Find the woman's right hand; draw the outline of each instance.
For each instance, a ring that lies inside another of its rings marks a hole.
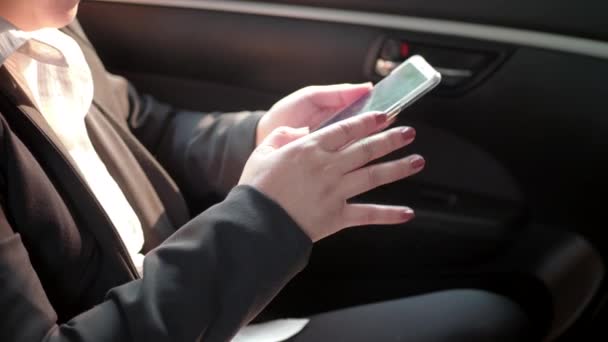
[[[401,159],[373,165],[365,165],[370,162],[407,145],[414,140],[415,132],[412,128],[398,127],[376,133],[387,126],[386,115],[379,113],[368,113],[342,121],[310,134],[307,129],[277,128],[255,149],[245,166],[239,184],[252,186],[280,204],[308,236],[315,242],[348,227],[375,224],[396,224],[405,222],[413,218],[414,214],[410,208],[405,207],[369,204],[349,204],[348,199],[382,185],[400,180],[418,172],[424,167],[425,161],[421,156],[414,155]]]

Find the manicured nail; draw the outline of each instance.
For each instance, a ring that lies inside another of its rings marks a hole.
[[[405,208],[407,209],[404,209],[401,215],[402,219],[407,220],[411,219],[415,217],[415,215],[414,211],[410,208]]]
[[[376,113],[375,116],[376,123],[379,125],[384,124],[387,120],[387,114],[385,113]]]
[[[414,139],[416,135],[416,130],[410,127],[406,127],[401,131],[402,137],[404,141],[410,141]]]
[[[414,156],[410,161],[410,166],[413,170],[417,170],[422,169],[425,165],[426,162],[424,158],[420,156]]]

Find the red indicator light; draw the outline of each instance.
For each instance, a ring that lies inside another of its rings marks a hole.
[[[410,47],[408,43],[402,42],[400,48],[400,53],[401,57],[408,57],[410,53]]]

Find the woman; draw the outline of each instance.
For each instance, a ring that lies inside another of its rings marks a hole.
[[[401,127],[383,131],[389,124],[384,114],[372,113],[345,121],[311,134],[308,129],[370,90],[367,84],[304,88],[282,100],[266,113],[209,114],[180,111],[138,93],[124,79],[107,73],[78,24],[69,25],[63,33],[57,30],[73,21],[79,5],[77,0],[4,0],[0,2],[0,124],[0,341],[226,341],[251,320],[306,263],[313,243],[348,226],[404,223],[415,216],[410,208],[368,204],[348,204],[347,199],[378,186],[407,177],[423,169],[424,159],[417,155],[373,166],[365,166],[371,161],[409,144],[414,138],[414,129]],[[403,324],[386,322],[382,315],[402,315],[408,306],[398,301],[358,311],[372,313],[391,337]],[[224,201],[193,218],[189,216],[183,194],[195,199],[211,192],[227,195]],[[457,297],[507,302],[502,297],[465,291]],[[317,335],[310,340],[347,338],[349,329],[336,327],[329,336]],[[348,339],[369,339],[355,329]],[[511,304],[508,315],[522,314]],[[381,340],[383,332],[371,332]]]

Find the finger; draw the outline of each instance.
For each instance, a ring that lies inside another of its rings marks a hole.
[[[339,162],[339,167],[341,171],[346,173],[359,168],[374,160],[386,155],[409,144],[414,141],[416,132],[412,127],[397,127],[357,141],[340,151],[336,161]]]
[[[378,131],[387,121],[387,114],[378,112],[372,112],[359,115],[335,123],[321,129],[314,134],[314,139],[318,141],[321,147],[328,151],[336,151],[353,142],[366,137]]]
[[[308,98],[311,103],[317,107],[326,108],[328,107],[337,111],[347,106],[362,96],[366,94],[373,88],[372,84],[369,81],[368,83],[356,84],[340,84],[325,86],[314,86],[310,88],[310,94]]]
[[[347,204],[343,210],[344,226],[349,227],[368,225],[383,225],[404,223],[411,220],[415,217],[414,211],[407,207],[367,204]]]
[[[275,129],[261,142],[259,146],[271,147],[277,149],[308,134],[310,130],[306,127],[300,128],[294,128],[283,126]]]
[[[368,191],[385,184],[391,183],[410,176],[417,173],[423,169],[425,165],[425,161],[420,155],[413,155],[402,159],[368,166],[352,172],[346,175],[338,189],[339,193],[347,199]]]
[[[395,116],[393,116],[389,118],[385,124],[383,128],[383,129],[390,126],[391,125],[396,122],[397,117]]]

